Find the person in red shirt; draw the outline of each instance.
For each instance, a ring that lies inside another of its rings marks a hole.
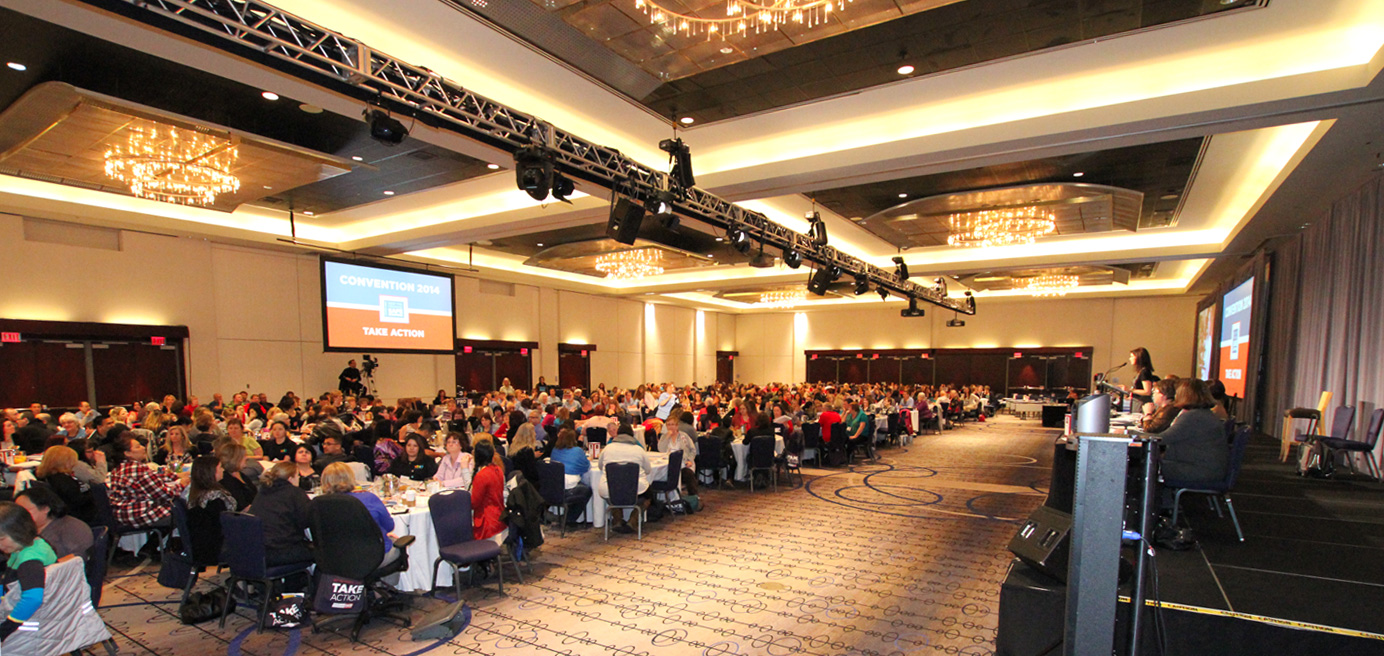
[[[507,537],[509,528],[500,520],[503,508],[504,470],[502,465],[496,465],[493,447],[489,441],[478,441],[473,448],[473,455],[478,469],[473,477],[471,490],[473,521],[473,537],[478,540],[490,539],[502,545]]]
[[[832,430],[832,426],[843,421],[842,417],[837,411],[835,407],[828,406],[826,410],[822,412],[818,415],[818,421],[821,428],[821,434],[823,442],[830,442]]]

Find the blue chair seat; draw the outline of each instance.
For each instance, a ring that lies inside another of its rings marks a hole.
[[[1339,438],[1324,438],[1319,441],[1333,450],[1371,452],[1375,446],[1368,442]]]
[[[469,564],[498,558],[501,552],[501,547],[492,540],[476,540],[452,545],[439,549],[439,556],[446,561],[461,564]]]
[[[312,561],[304,561],[302,562],[292,563],[283,565],[269,566],[266,569],[266,578],[283,578],[299,572],[308,570],[315,563]]]

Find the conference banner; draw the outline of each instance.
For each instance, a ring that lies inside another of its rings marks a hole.
[[[1251,278],[1244,283],[1227,293],[1222,300],[1222,319],[1220,349],[1220,379],[1224,384],[1228,395],[1243,398],[1245,394],[1245,380],[1249,364],[1252,295],[1254,279]]]
[[[453,352],[455,334],[453,281],[451,276],[340,261],[323,258],[322,277],[325,349],[330,350]]]

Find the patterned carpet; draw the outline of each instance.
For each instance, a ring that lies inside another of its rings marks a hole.
[[[835,469],[805,469],[808,484],[792,488],[780,482],[778,491],[704,490],[705,512],[649,525],[642,541],[615,533],[607,543],[598,529],[578,530],[562,538],[552,531],[521,586],[507,576],[506,597],[476,589],[464,592],[474,614],[470,626],[448,641],[412,642],[407,630],[380,621],[368,627],[357,645],[340,635],[300,630],[254,633],[250,610],[242,608],[223,631],[214,622],[185,627],[175,619],[177,592],[156,585],[157,563],[114,570],[100,612],[112,629],[122,654],[389,654],[597,654],[812,655],[941,653],[979,656],[993,653],[1000,585],[1010,558],[1005,546],[1014,531],[1014,521],[1041,503],[1053,431],[1004,417],[915,440],[910,446],[881,449],[879,461]],[[419,597],[416,616],[442,602]]]

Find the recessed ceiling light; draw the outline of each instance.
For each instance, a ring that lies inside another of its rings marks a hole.
[[[707,254],[706,258],[707,257],[710,258],[714,258],[714,254]]]
[[[907,198],[908,194],[906,193],[902,193],[898,194],[898,197],[902,199],[903,198]]]
[[[500,165],[491,163],[492,164],[487,164],[487,168],[491,170],[498,170],[500,167]]]
[[[264,189],[268,190],[272,190],[273,188],[272,186],[268,185],[263,185]]]
[[[299,104],[299,109],[304,112],[310,114],[320,114],[324,111],[323,108],[313,105],[305,103]]]
[[[351,159],[358,162],[364,161],[362,160],[365,159],[361,156],[352,156]]]
[[[681,118],[680,117],[679,122],[685,125],[689,125],[695,122],[694,118],[689,116],[685,116]]]
[[[7,66],[11,69],[18,71],[23,71],[27,70],[27,66],[21,63],[15,62],[7,62]]]
[[[734,52],[734,48],[727,46],[720,48],[720,53],[725,54],[730,54]]]
[[[387,196],[391,196],[395,194],[395,192],[390,190],[385,190],[387,191],[383,191],[383,194]]]
[[[1073,172],[1073,177],[1082,177],[1084,176],[1084,172],[1075,172],[1074,174]]]
[[[720,242],[724,241],[722,237],[717,237],[716,236],[715,241]]]
[[[303,214],[307,216],[315,216],[315,213],[311,211],[304,211]]]
[[[1171,200],[1179,198],[1179,194],[1175,193],[1168,193],[1170,194],[1165,194],[1160,197],[1160,199],[1165,200]]]
[[[279,100],[280,96],[272,91],[265,91],[260,95],[267,100],[274,101]]]
[[[536,246],[539,247],[544,247],[544,244],[542,243],[537,243]]]
[[[901,65],[897,70],[898,74],[903,75],[907,75],[911,74],[915,71],[915,67],[911,65]]]

